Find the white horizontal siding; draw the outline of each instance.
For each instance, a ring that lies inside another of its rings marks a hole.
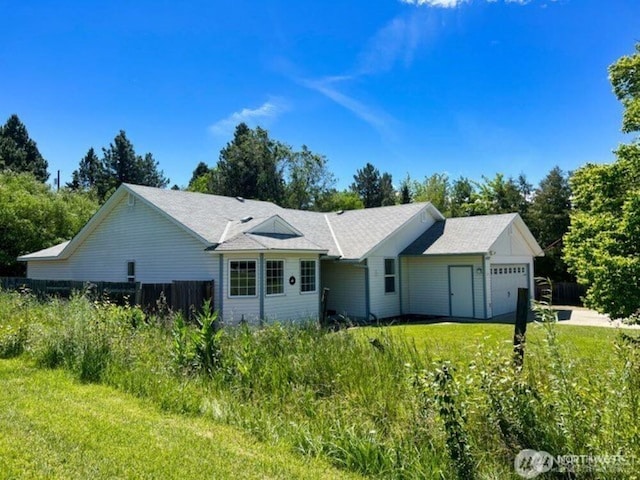
[[[327,261],[323,261],[321,265],[322,277],[322,286],[330,289],[327,306],[328,310],[334,310],[338,313],[353,318],[363,318],[366,316],[365,299],[365,270],[363,266],[346,263]]]
[[[28,261],[28,276],[35,279],[57,279],[66,280],[122,282],[127,281],[127,262],[135,261],[135,280],[142,283],[166,283],[176,280],[216,280],[218,276],[218,262],[215,255],[204,251],[205,245],[138,199],[132,207],[127,204],[125,196],[113,210],[93,231],[68,259],[48,261]]]
[[[462,265],[469,265],[473,267],[474,299],[475,318],[485,318],[485,299],[482,269],[484,261],[482,256],[427,256],[423,257],[402,257],[403,295],[403,313],[442,316],[450,316],[449,296],[449,266]]]
[[[284,260],[284,295],[276,296],[265,296],[264,303],[264,315],[266,320],[299,320],[312,319],[317,320],[319,311],[319,301],[321,289],[320,282],[320,263],[318,255],[289,255],[265,254],[265,261],[269,259]],[[316,260],[316,292],[300,293],[300,260]],[[295,278],[295,284],[291,285],[289,281],[291,277]]]
[[[257,323],[261,316],[260,306],[261,300],[260,295],[263,294],[263,316],[266,321],[283,321],[313,319],[318,319],[320,293],[321,291],[319,274],[320,266],[319,255],[307,254],[278,254],[264,253],[264,260],[284,260],[284,295],[267,296],[265,291],[261,286],[265,284],[265,273],[261,267],[260,255],[256,253],[250,254],[233,254],[224,254],[223,260],[224,268],[224,279],[222,283],[223,307],[223,317],[226,324],[235,324],[243,320],[252,323]],[[257,282],[256,295],[251,297],[230,297],[229,292],[229,262],[234,260],[251,260],[256,262],[257,273]],[[316,291],[312,293],[300,293],[300,260],[316,260]],[[292,286],[289,281],[290,277],[294,277],[295,282]]]
[[[370,312],[378,317],[379,319],[397,316],[400,314],[400,296],[399,289],[397,257],[376,257],[367,258],[367,263],[369,268],[370,308]],[[395,293],[385,293],[385,258],[394,258],[396,261],[396,289]]]

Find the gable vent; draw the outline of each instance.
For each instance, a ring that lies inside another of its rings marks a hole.
[[[246,223],[253,219],[253,217],[251,216],[246,216],[240,219],[241,223]]]

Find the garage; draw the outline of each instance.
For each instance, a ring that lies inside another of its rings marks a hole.
[[[528,296],[532,297],[533,273],[533,258],[544,253],[518,213],[469,217],[451,218],[436,222],[401,253],[400,274],[401,310],[402,314],[484,319],[515,312],[517,307],[518,288],[530,288]]]
[[[496,316],[513,312],[517,309],[517,294],[518,288],[529,288],[528,279],[529,277],[527,264],[491,264],[491,298],[493,315]]]

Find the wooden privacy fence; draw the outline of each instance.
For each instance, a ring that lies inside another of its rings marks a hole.
[[[576,283],[570,282],[552,282],[552,303],[556,305],[573,305],[582,306],[582,298],[586,293],[586,287]],[[538,301],[542,298],[543,290],[549,287],[546,285],[541,285],[537,284],[535,291],[535,297]]]
[[[176,312],[180,311],[187,318],[191,318],[193,314],[200,311],[204,302],[208,299],[211,303],[211,308],[214,308],[213,302],[214,280],[209,281],[174,281],[171,283],[149,284],[141,284],[138,304],[147,311],[157,313],[161,311],[165,306]]]
[[[191,318],[193,314],[200,311],[205,300],[209,300],[213,309],[213,303],[214,281],[174,281],[170,283],[146,284],[130,282],[92,282],[57,280],[37,280],[19,277],[0,277],[0,288],[7,290],[16,290],[27,289],[40,298],[51,296],[69,298],[74,291],[85,292],[95,298],[106,298],[120,304],[138,305],[149,312],[158,313],[163,309],[170,309],[176,312],[181,312],[187,318]]]

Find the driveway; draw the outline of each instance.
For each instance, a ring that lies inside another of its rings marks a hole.
[[[559,323],[563,325],[590,326],[611,328],[640,329],[640,325],[627,325],[618,320],[611,321],[608,316],[600,314],[593,310],[582,307],[574,306],[554,305],[553,308],[557,311]],[[488,320],[464,318],[446,317],[434,317],[418,319],[413,319],[410,323],[490,323],[515,324],[515,312],[498,316]],[[531,323],[535,318],[533,312],[530,312],[528,320]]]
[[[583,307],[569,306],[554,306],[554,308],[558,313],[558,319],[560,324],[587,326],[593,326],[615,328],[619,328],[640,329],[640,325],[629,325],[625,324],[619,320],[611,320],[608,316],[600,314],[595,311]]]

